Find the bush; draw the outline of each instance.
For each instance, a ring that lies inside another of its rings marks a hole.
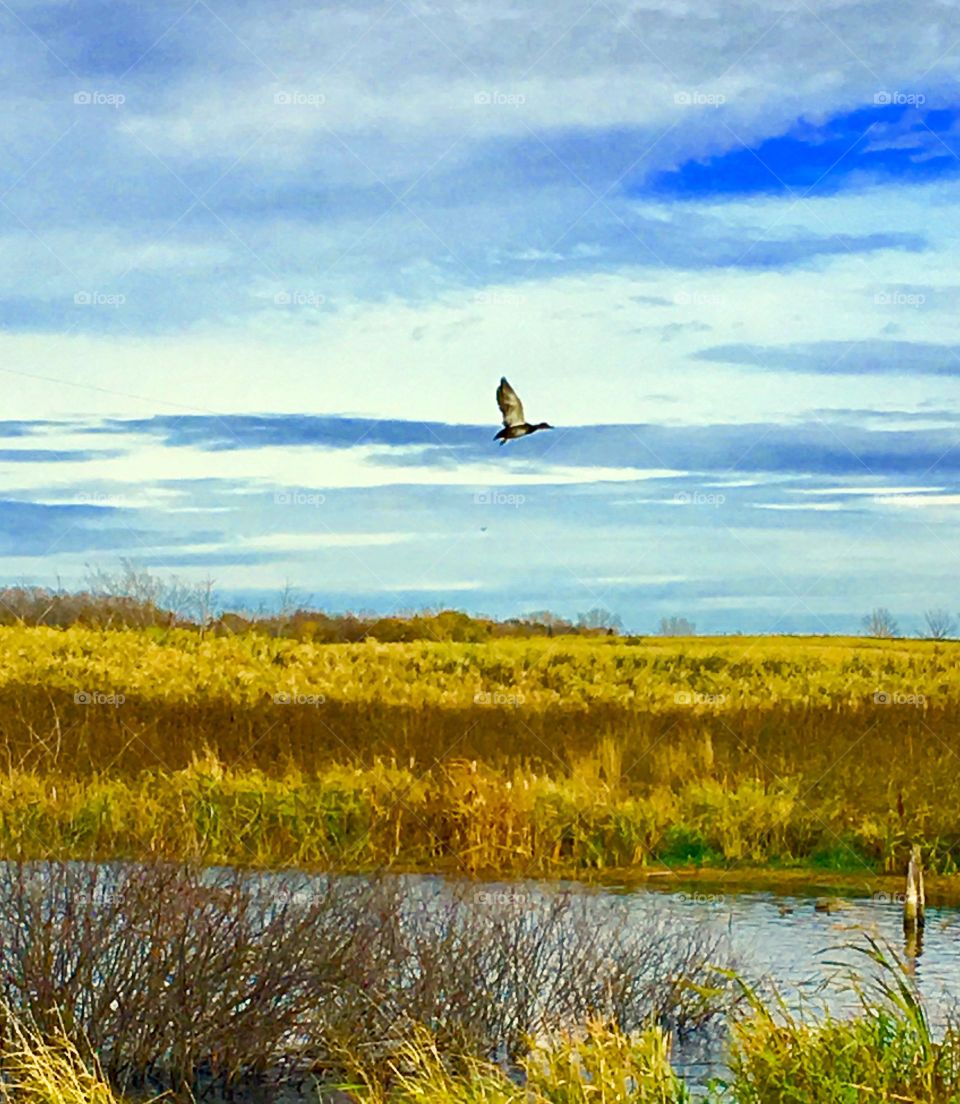
[[[689,1031],[716,1018],[726,997],[721,975],[711,966],[721,948],[694,925],[627,922],[626,905],[588,893],[526,888],[521,894],[395,878],[381,880],[253,875],[161,865],[6,864],[0,868],[0,998],[8,1011],[47,1040],[67,1039],[121,1091],[166,1086],[192,1093],[326,1071],[334,1079],[362,1063],[368,1078],[384,1079],[427,1029],[441,1052],[488,1060],[501,1049],[515,1062],[523,1058],[532,1037],[577,1032],[596,1018],[627,1034],[656,1020],[669,1030]]]

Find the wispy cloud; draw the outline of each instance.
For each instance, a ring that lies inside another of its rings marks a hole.
[[[698,359],[739,364],[771,371],[805,372],[829,375],[869,375],[892,374],[905,376],[930,374],[954,377],[960,375],[960,345],[934,343],[930,342],[864,339],[859,340],[814,342],[782,346],[730,345],[710,347],[695,354]]]
[[[960,466],[957,333],[960,176],[953,13],[935,0],[897,9],[875,0],[817,8],[792,0],[766,12],[743,0],[695,10],[675,3],[431,4],[233,5],[94,2],[82,14],[56,0],[18,0],[8,9],[0,55],[8,109],[0,120],[0,368],[7,421],[0,424],[0,573],[5,578],[81,578],[86,560],[138,555],[158,567],[215,575],[238,594],[263,595],[289,579],[332,603],[473,600],[483,609],[620,604],[640,623],[670,612],[694,616],[703,627],[849,627],[851,605],[924,605],[923,592],[942,588]],[[520,390],[529,415],[559,428],[498,451],[493,391],[502,373]]]

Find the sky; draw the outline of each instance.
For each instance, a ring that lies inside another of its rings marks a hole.
[[[905,633],[920,630],[926,608],[960,609],[956,565],[960,533],[960,25],[950,2],[561,0],[519,5],[486,0],[299,3],[196,0],[136,3],[0,0],[0,72],[7,105],[0,128],[0,582],[80,587],[90,572],[128,560],[159,575],[213,581],[224,605],[273,605],[284,591],[323,609],[394,611],[447,606],[504,617],[546,608],[567,616],[605,606],[635,632],[652,632],[661,617],[686,616],[702,632],[850,632],[878,605],[890,609]],[[498,448],[495,388],[505,374],[534,420],[557,427]]]

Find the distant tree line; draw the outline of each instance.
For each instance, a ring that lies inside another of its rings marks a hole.
[[[177,577],[161,578],[124,560],[117,571],[89,570],[82,590],[19,585],[0,588],[0,625],[58,626],[83,625],[100,629],[187,627],[204,634],[227,635],[251,632],[330,643],[359,641],[370,638],[388,642],[427,640],[474,642],[506,637],[622,635],[622,618],[602,607],[594,607],[569,620],[545,608],[517,617],[502,619],[450,609],[405,611],[384,615],[374,611],[331,613],[314,608],[286,586],[275,609],[224,611],[211,579],[191,583]],[[957,638],[960,620],[942,606],[924,611],[925,630],[916,634],[923,638],[941,640]],[[902,636],[898,623],[887,607],[877,607],[861,620],[864,634],[881,640]],[[657,633],[668,638],[696,636],[696,624],[681,615],[660,618]]]
[[[944,608],[932,608],[923,612],[925,631],[921,630],[917,635],[923,639],[943,640],[957,638],[960,620]],[[861,623],[865,635],[880,639],[893,639],[902,636],[897,620],[886,607],[877,607],[869,614],[863,617]],[[659,636],[674,637],[687,637],[696,635],[696,625],[682,615],[660,618],[657,632]]]
[[[184,627],[215,635],[252,633],[330,643],[359,641],[370,638],[386,642],[426,640],[477,642],[504,637],[615,635],[621,628],[620,617],[597,607],[568,620],[546,609],[504,620],[449,609],[398,612],[389,616],[370,611],[330,613],[310,607],[306,601],[298,601],[289,588],[281,594],[277,610],[222,611],[211,580],[193,584],[177,578],[162,579],[125,562],[119,572],[89,571],[84,589],[79,591],[23,585],[0,588],[0,625],[47,626],[61,628],[79,624],[99,629]]]
[[[945,608],[939,607],[924,611],[925,631],[921,630],[918,634],[921,638],[937,640],[951,639],[957,637],[958,619]],[[891,639],[902,636],[898,623],[886,607],[878,607],[862,619],[862,624],[866,634],[879,639]]]
[[[676,616],[660,618],[658,631],[660,636],[692,636],[696,635],[696,625],[684,617]]]

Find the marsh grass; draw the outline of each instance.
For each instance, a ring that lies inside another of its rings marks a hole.
[[[593,1021],[580,1030],[536,1043],[523,1055],[510,1077],[500,1066],[471,1055],[452,1055],[441,1050],[431,1032],[420,1027],[397,1049],[384,1070],[372,1071],[361,1058],[343,1057],[350,1074],[339,1086],[358,1104],[616,1104],[627,1100],[642,1104],[684,1104],[691,1099],[669,1063],[669,1036],[657,1026],[627,1035],[608,1024]],[[105,1078],[95,1058],[84,1058],[66,1035],[47,1038],[12,1020],[2,1057],[3,1081],[0,1085],[0,1099],[23,1104],[122,1104],[120,1098]]]
[[[440,1104],[615,1104],[624,1100],[643,1104],[683,1104],[691,1098],[670,1065],[670,1037],[656,1025],[629,1034],[601,1021],[591,1021],[577,1032],[558,1035],[532,1044],[509,1076],[500,1066],[468,1056],[453,1056],[442,1051],[429,1031],[419,1030],[391,1060],[385,1073],[373,1076],[361,1065],[349,1087],[360,1104],[412,1104],[419,1101]]]
[[[937,1039],[914,982],[893,950],[867,934],[861,943],[849,948],[870,962],[867,982],[846,963],[831,963],[849,971],[849,986],[859,1011],[844,1020],[828,1015],[812,1021],[789,1009],[783,999],[761,999],[747,984],[741,984],[749,1005],[749,1015],[734,1020],[730,1064],[732,1077],[720,1099],[731,1099],[737,1104],[818,1104],[823,1101],[858,1104],[863,1101],[908,1102],[915,1104],[956,1104],[960,1099],[960,1036],[954,1023]]]
[[[479,763],[450,760],[423,771],[388,760],[365,766],[333,765],[311,776],[295,769],[279,776],[256,768],[230,768],[206,753],[178,771],[152,770],[130,775],[75,776],[20,769],[0,774],[0,857],[19,859],[168,859],[243,866],[368,871],[389,867],[486,875],[552,875],[654,865],[800,864],[865,873],[896,865],[908,849],[909,837],[894,826],[883,836],[872,817],[852,817],[843,805],[812,805],[800,797],[799,782],[697,779],[632,794],[585,771],[561,776],[524,769],[498,770]],[[952,850],[940,840],[923,846],[927,870],[952,870]]]
[[[121,1104],[121,1100],[104,1077],[95,1058],[85,1058],[65,1033],[46,1037],[5,1013],[6,1035],[0,1059],[0,1100],[18,1104]]]
[[[484,644],[321,644],[257,636],[206,638],[181,629],[96,631],[75,625],[69,629],[0,628],[0,851],[7,856],[191,857],[206,861],[364,869],[392,863],[490,872],[578,870],[656,862],[810,864],[826,869],[899,870],[909,841],[923,841],[926,869],[953,873],[960,862],[960,773],[943,770],[944,743],[960,726],[960,645],[930,642],[815,640],[501,640]]]

